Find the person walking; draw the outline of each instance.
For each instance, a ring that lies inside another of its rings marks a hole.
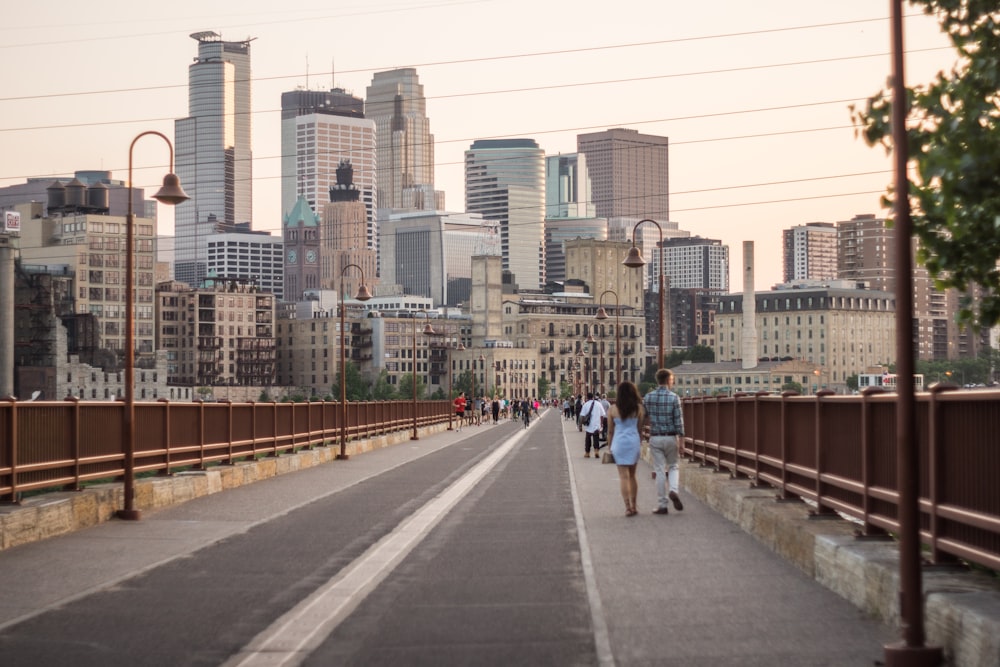
[[[461,392],[458,397],[456,397],[453,403],[457,421],[457,431],[462,431],[462,424],[464,420],[466,404],[465,392]]]
[[[618,387],[615,403],[611,407],[608,415],[610,450],[618,470],[621,494],[626,506],[626,516],[631,517],[637,514],[636,504],[637,490],[636,468],[640,453],[641,443],[639,428],[644,416],[641,397],[635,385],[628,381],[623,381]]]
[[[593,393],[588,393],[588,401],[582,405],[579,417],[579,422],[580,426],[585,433],[585,458],[590,458],[590,453],[592,447],[595,453],[596,458],[599,447],[599,440],[602,424],[602,419],[605,415],[603,408],[600,402],[596,400]]]
[[[491,405],[492,421],[495,426],[499,422],[500,408],[500,402],[498,397],[494,396]]]
[[[650,452],[652,457],[658,498],[658,505],[655,514],[668,514],[668,499],[673,505],[675,510],[683,510],[683,504],[679,495],[679,464],[678,439],[684,435],[683,417],[679,398],[672,390],[674,382],[674,373],[668,369],[659,369],[656,374],[657,387],[646,395],[644,401],[646,413],[644,425],[648,425],[650,436]]]

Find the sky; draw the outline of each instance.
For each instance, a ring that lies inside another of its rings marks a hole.
[[[78,170],[111,169],[114,178],[127,180],[130,144],[138,134],[152,129],[173,138],[173,120],[188,116],[187,70],[198,50],[191,33],[212,29],[231,42],[252,37],[254,228],[280,234],[280,94],[297,88],[328,89],[335,84],[362,98],[375,71],[415,66],[427,99],[427,113],[436,144],[435,186],[444,191],[448,211],[464,211],[463,154],[477,138],[533,138],[550,155],[576,152],[576,135],[620,126],[670,138],[670,220],[695,235],[722,240],[730,249],[732,291],[741,291],[742,242],[755,241],[756,289],[766,289],[782,280],[781,230],[806,222],[847,220],[858,214],[885,215],[879,199],[892,179],[890,159],[880,147],[869,147],[855,134],[849,110],[888,85],[890,69],[890,3],[867,0],[716,0],[712,3],[664,0],[305,0],[288,7],[272,1],[142,3],[114,0],[98,4],[53,0],[7,6],[0,30],[0,186],[22,183],[29,177],[67,176]],[[934,20],[909,5],[905,9],[906,83],[919,84],[954,66],[955,56]],[[168,168],[167,144],[154,137],[143,137],[132,154],[134,185],[154,192]],[[160,234],[173,234],[173,218],[169,207],[160,206]]]

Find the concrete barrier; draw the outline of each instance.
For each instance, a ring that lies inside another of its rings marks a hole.
[[[900,627],[898,596],[898,550],[895,541],[860,539],[854,536],[855,525],[844,519],[810,518],[808,505],[798,501],[778,501],[774,490],[766,487],[752,488],[748,480],[733,479],[728,475],[688,462],[682,464],[681,481],[685,489],[821,584],[845,598],[866,613],[893,627]],[[923,586],[925,597],[925,632],[928,645],[942,646],[949,665],[957,667],[997,667],[1000,663],[1000,581],[995,574],[976,569],[928,566],[924,570]]]

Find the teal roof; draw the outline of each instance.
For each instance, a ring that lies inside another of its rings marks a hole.
[[[299,196],[292,210],[286,217],[284,222],[285,226],[297,226],[300,221],[307,227],[314,227],[318,226],[318,220],[304,196]]]

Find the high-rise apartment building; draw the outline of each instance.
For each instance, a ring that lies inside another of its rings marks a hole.
[[[721,240],[696,237],[665,239],[663,249],[655,248],[652,256],[651,271],[654,278],[658,281],[660,263],[659,254],[663,252],[663,268],[671,289],[698,289],[722,292],[729,292],[729,247],[722,244]]]
[[[466,210],[499,223],[500,240],[503,269],[510,271],[520,288],[537,289],[545,284],[545,249],[544,226],[545,204],[545,153],[533,139],[504,139],[499,140],[476,140],[465,154],[465,190]]]
[[[667,137],[641,134],[634,129],[614,128],[606,131],[577,135],[577,151],[585,155],[597,216],[608,218],[625,217],[639,219],[650,218],[660,222],[669,220],[669,141]]]
[[[376,185],[376,149],[375,122],[364,117],[364,101],[337,87],[327,91],[298,90],[282,93],[281,145],[282,185],[282,213],[287,216],[295,206],[299,197],[303,197],[317,215],[329,200],[329,189],[336,184],[336,171],[340,162],[349,161],[353,168],[353,180],[366,211],[366,235],[368,247],[374,249],[376,245],[375,211]]]
[[[189,68],[189,117],[175,120],[175,170],[190,199],[175,208],[175,278],[193,286],[206,277],[207,237],[220,226],[229,227],[252,220],[251,92],[250,39],[236,42],[225,41],[216,32],[204,31],[190,35],[198,42],[198,54]]]
[[[377,208],[382,209],[396,209],[411,208],[430,209],[439,208],[433,192],[434,174],[434,141],[426,111],[426,99],[415,68],[404,68],[375,73],[366,93],[365,117],[375,122],[376,142],[376,160]],[[426,201],[429,192],[431,201]]]
[[[798,225],[783,231],[783,279],[785,283],[803,280],[829,280],[836,279],[838,274],[837,229],[833,223],[812,222],[804,225]]]

